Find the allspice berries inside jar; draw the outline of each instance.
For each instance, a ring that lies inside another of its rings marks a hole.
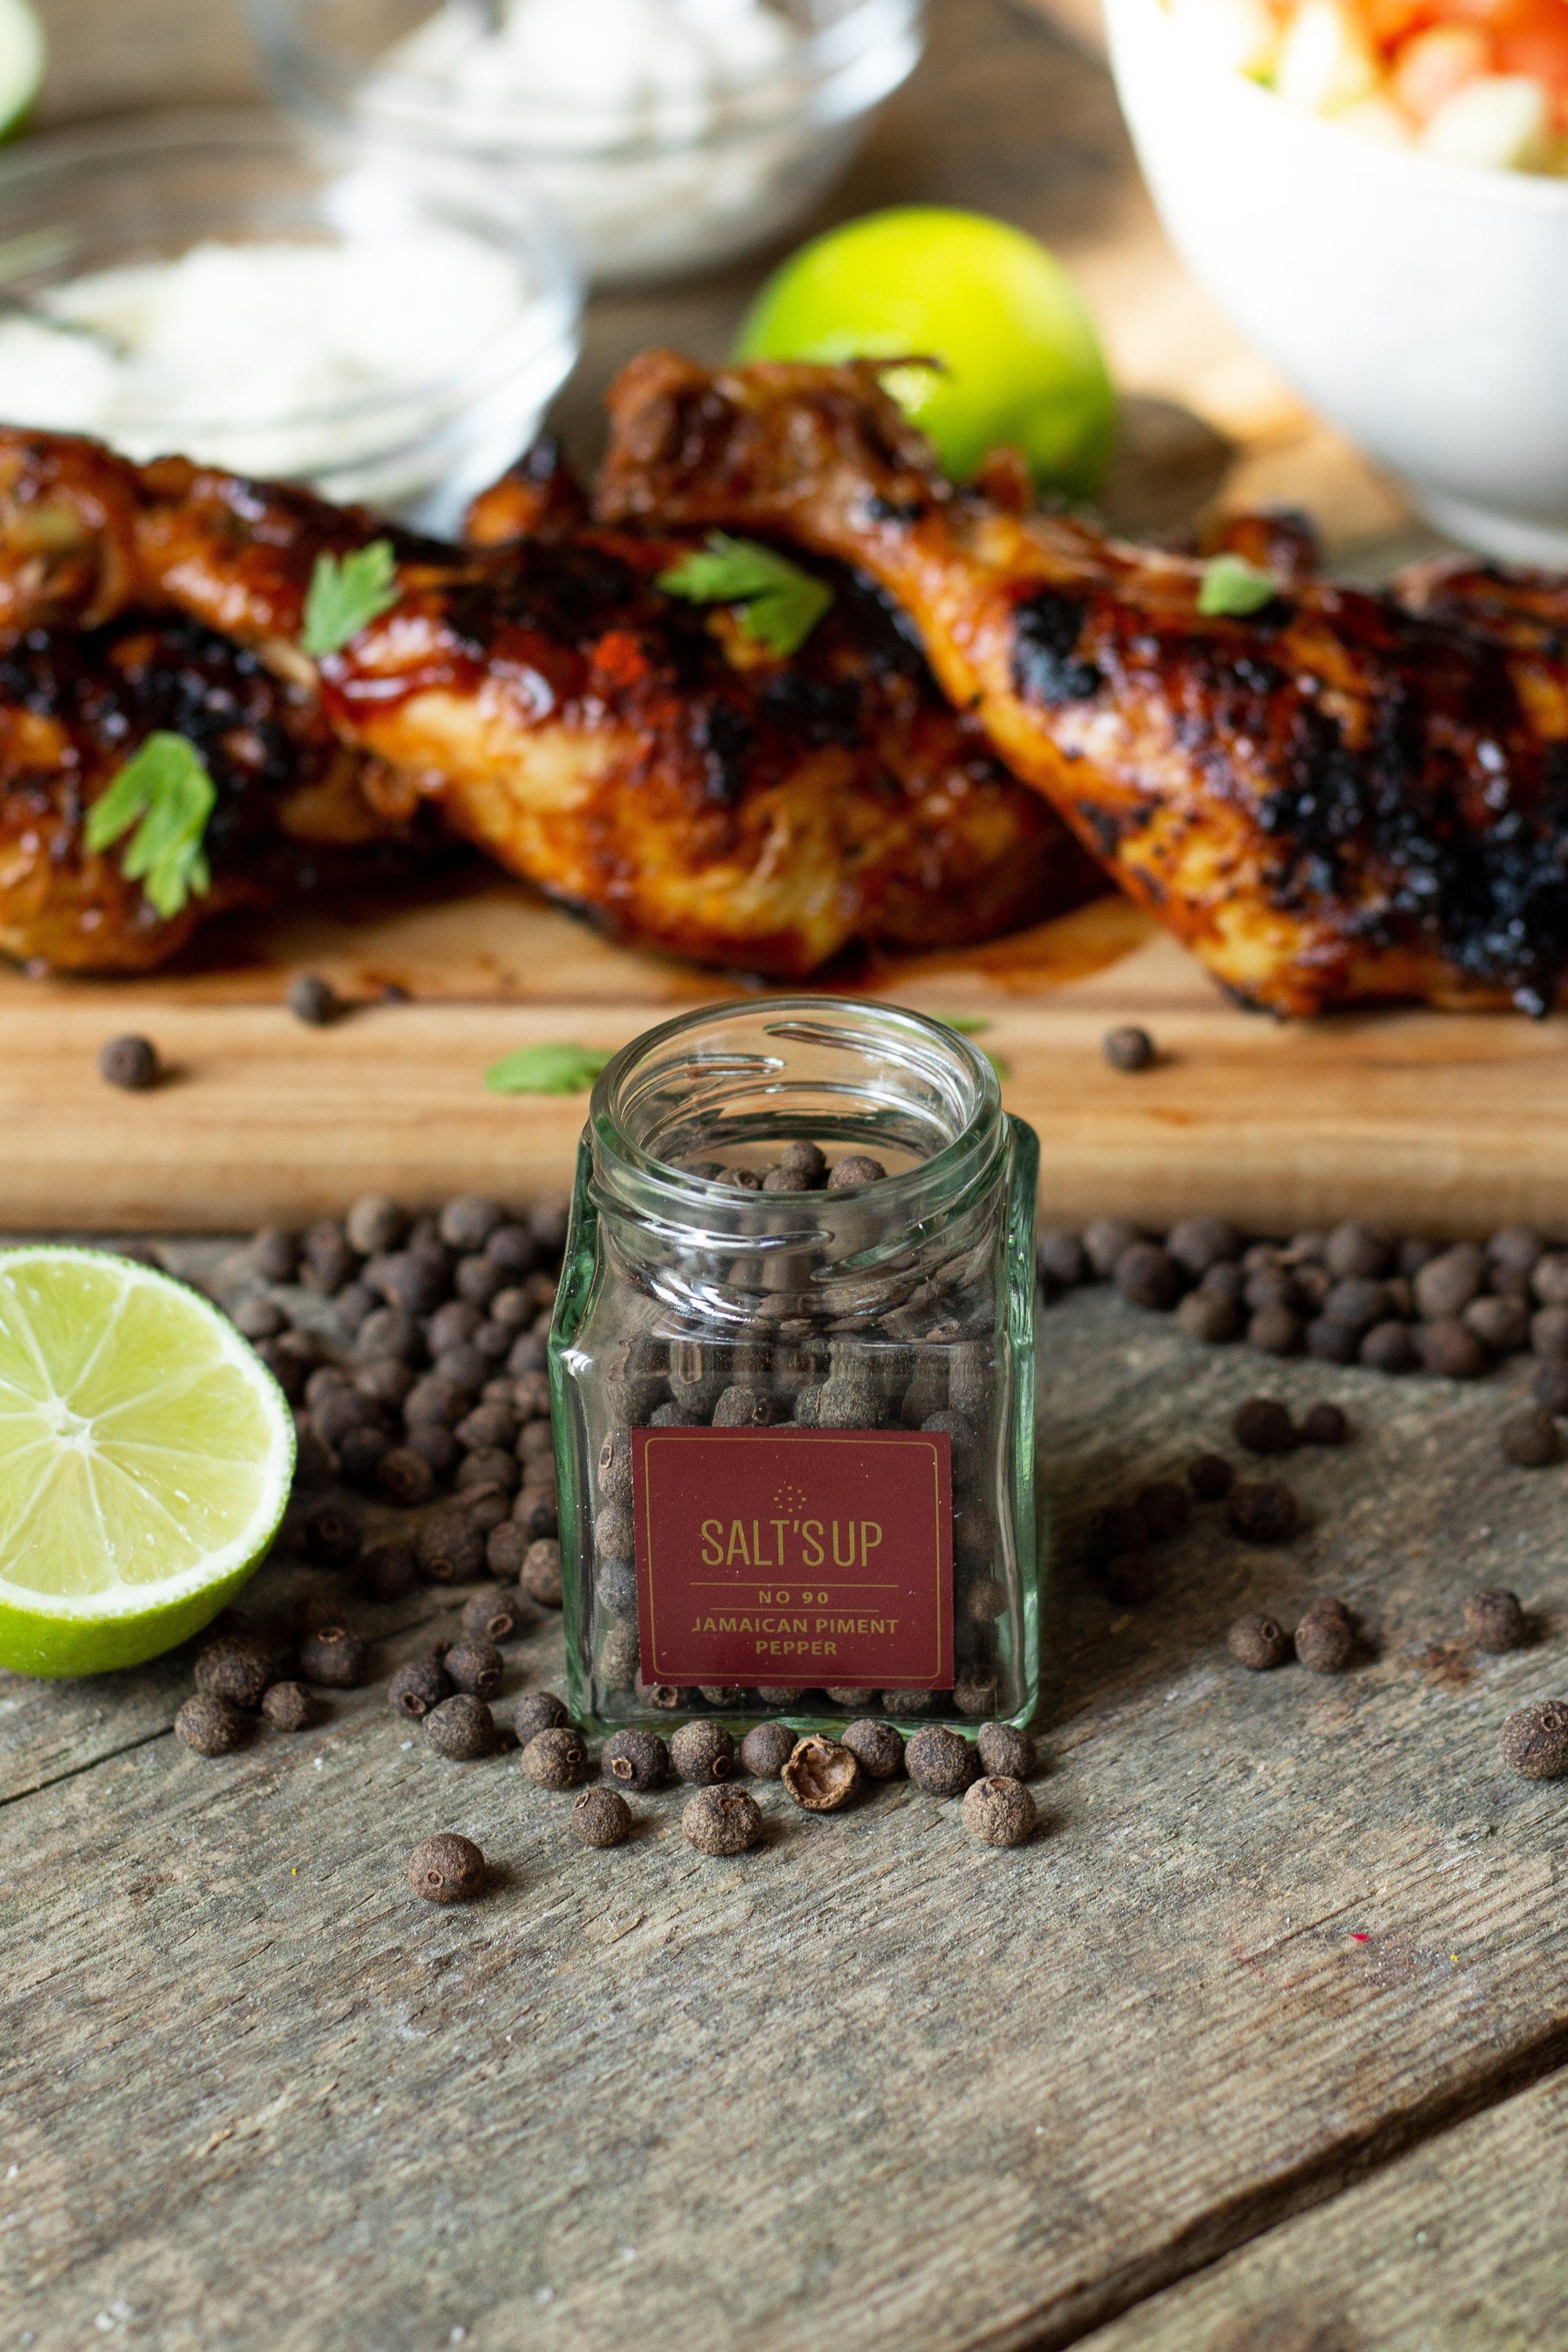
[[[1033,1379],[1034,1219],[1038,1150],[1032,1129],[1005,1114],[993,1066],[949,1024],[888,1005],[816,997],[720,1005],[665,1024],[623,1049],[597,1080],[584,1134],[551,1353],[555,1400],[560,1539],[574,1715],[595,1725],[667,1721],[671,1691],[683,1714],[831,1725],[866,1713],[956,1721],[955,1685],[985,1682],[988,1714],[1025,1721],[1037,1695]]]

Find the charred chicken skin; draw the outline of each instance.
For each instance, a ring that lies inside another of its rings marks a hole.
[[[633,362],[611,393],[613,443],[598,500],[605,520],[752,530],[863,569],[908,613],[953,705],[975,713],[1012,772],[1045,793],[1128,893],[1160,917],[1238,1000],[1288,1015],[1390,998],[1543,1009],[1557,998],[1568,960],[1568,668],[1563,587],[1484,573],[1370,595],[1318,582],[1300,562],[1271,601],[1247,617],[1206,617],[1198,610],[1203,565],[1110,541],[1071,520],[1028,515],[946,483],[867,364],[836,369],[766,362],[711,374],[669,352]]]
[[[901,617],[871,585],[837,576],[834,606],[793,659],[768,656],[726,609],[697,610],[659,590],[657,576],[692,542],[590,525],[576,491],[547,454],[500,484],[476,507],[468,551],[420,542],[298,491],[261,487],[174,459],[139,469],[61,436],[0,433],[0,629],[101,625],[124,612],[175,612],[237,644],[303,697],[336,741],[366,760],[383,821],[405,819],[423,802],[505,865],[618,934],[696,958],[781,976],[805,976],[855,941],[936,948],[985,937],[1079,903],[1102,887],[1097,870],[1043,804],[1005,773],[978,726],[945,703]],[[393,536],[398,599],[339,651],[309,664],[297,645],[315,562]]]

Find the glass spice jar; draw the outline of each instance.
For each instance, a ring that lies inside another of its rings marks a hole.
[[[821,1727],[866,1713],[902,1721],[1028,1721],[1038,1697],[1038,1591],[1034,1492],[1034,1227],[1038,1146],[1032,1129],[1004,1113],[991,1062],[948,1024],[900,1008],[824,996],[721,1004],[667,1022],[623,1048],[597,1080],[584,1136],[550,1351],[572,1706],[578,1720],[604,1727],[700,1714]]]

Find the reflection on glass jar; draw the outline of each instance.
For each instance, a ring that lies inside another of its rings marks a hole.
[[[1033,1466],[1034,1209],[1038,1152],[1033,1130],[1004,1113],[991,1064],[946,1024],[901,1009],[826,997],[716,1006],[665,1024],[622,1050],[598,1080],[584,1139],[550,1353],[574,1712],[612,1724],[700,1712],[825,1724],[868,1713],[899,1720],[1027,1721],[1037,1697],[1037,1590]]]

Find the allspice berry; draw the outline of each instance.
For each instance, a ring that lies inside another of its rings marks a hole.
[[[1156,1057],[1156,1048],[1148,1032],[1139,1026],[1129,1024],[1108,1031],[1102,1040],[1102,1051],[1107,1063],[1113,1068],[1125,1074],[1142,1073],[1152,1066]]]
[[[668,1742],[669,1761],[681,1781],[702,1788],[731,1778],[734,1757],[733,1738],[722,1725],[710,1720],[697,1720],[681,1725]]]
[[[777,1779],[793,1753],[796,1736],[782,1722],[769,1721],[755,1726],[744,1736],[739,1750],[740,1761],[745,1771],[755,1778]]]
[[[601,1766],[605,1774],[622,1786],[646,1791],[662,1786],[668,1777],[670,1767],[669,1749],[661,1737],[641,1727],[627,1727],[610,1735],[601,1749]]]
[[[857,1756],[838,1740],[815,1733],[798,1739],[781,1773],[783,1783],[795,1802],[805,1810],[822,1813],[837,1810],[848,1801],[859,1784],[860,1769]]]
[[[1275,1399],[1257,1397],[1246,1401],[1233,1414],[1232,1431],[1237,1444],[1250,1452],[1263,1455],[1280,1454],[1293,1450],[1298,1442],[1298,1433],[1288,1406]]]
[[[333,1623],[307,1635],[300,1643],[299,1655],[301,1676],[307,1683],[331,1688],[355,1688],[364,1678],[369,1660],[369,1644],[342,1627]]]
[[[461,1621],[464,1636],[497,1644],[510,1642],[526,1633],[536,1621],[533,1611],[524,1598],[514,1588],[476,1593],[465,1606]]]
[[[994,1665],[977,1662],[963,1669],[956,1678],[952,1694],[953,1703],[959,1712],[968,1719],[978,1721],[990,1717],[996,1702],[999,1687],[999,1676]],[[1113,1562],[1108,1575],[1108,1585],[1112,1582],[1114,1570],[1120,1563]]]
[[[487,1536],[463,1510],[449,1508],[432,1515],[421,1526],[415,1540],[420,1572],[432,1583],[446,1584],[474,1581],[487,1571]]]
[[[412,1852],[407,1867],[408,1881],[415,1892],[428,1900],[446,1904],[470,1900],[482,1890],[487,1868],[482,1852],[472,1841],[450,1832],[426,1838]]]
[[[1319,1446],[1338,1446],[1349,1442],[1351,1427],[1348,1418],[1340,1407],[1329,1402],[1320,1402],[1310,1408],[1301,1423],[1300,1433],[1307,1444]]]
[[[1517,1466],[1547,1467],[1562,1460],[1563,1448],[1552,1414],[1538,1403],[1520,1406],[1505,1416],[1500,1427],[1500,1444],[1505,1458]]]
[[[575,1800],[569,1820],[570,1832],[582,1844],[595,1848],[609,1848],[623,1843],[629,1835],[633,1825],[633,1813],[618,1790],[602,1783],[583,1790]]]
[[[1299,1622],[1295,1637],[1296,1654],[1300,1663],[1313,1672],[1330,1674],[1344,1672],[1351,1663],[1355,1646],[1353,1631],[1342,1603],[1325,1600],[1312,1605]]]
[[[754,1848],[763,1832],[763,1815],[750,1792],[731,1785],[717,1785],[697,1790],[685,1805],[682,1816],[682,1832],[696,1852],[710,1856],[729,1856]]]
[[[250,1710],[258,1707],[275,1672],[272,1654],[260,1643],[242,1635],[216,1639],[204,1648],[195,1662],[194,1677],[198,1693],[224,1699],[236,1707]]]
[[[564,1727],[570,1723],[567,1708],[557,1694],[539,1689],[526,1694],[517,1701],[512,1720],[519,1741],[524,1748],[542,1731]]]
[[[388,1684],[388,1700],[395,1709],[413,1719],[423,1718],[452,1695],[454,1686],[440,1659],[433,1656],[410,1662],[395,1671]]]
[[[141,1091],[154,1087],[160,1076],[160,1064],[155,1046],[143,1036],[126,1034],[108,1041],[100,1050],[98,1060],[99,1075],[108,1083],[125,1090]]]
[[[849,1724],[840,1735],[840,1743],[853,1754],[863,1774],[871,1780],[884,1780],[900,1776],[904,1770],[904,1740],[892,1725],[865,1717]]]
[[[1276,1619],[1264,1614],[1249,1613],[1238,1618],[1229,1628],[1226,1643],[1233,1657],[1242,1665],[1255,1672],[1269,1671],[1286,1663],[1293,1654],[1291,1637]]]
[[[1539,1780],[1568,1776],[1568,1703],[1550,1700],[1532,1703],[1515,1711],[1504,1722],[1500,1736],[1500,1751],[1503,1763],[1521,1777]]]
[[[489,1708],[484,1701],[468,1694],[455,1694],[431,1709],[424,1717],[425,1736],[433,1748],[449,1760],[472,1760],[490,1754],[496,1744],[495,1723]]]
[[[573,1727],[540,1730],[522,1749],[522,1769],[538,1786],[556,1790],[578,1786],[587,1777],[589,1767],[586,1747],[580,1733]]]
[[[1517,1595],[1504,1588],[1474,1591],[1463,1601],[1466,1635],[1477,1648],[1488,1653],[1501,1654],[1526,1646],[1529,1636],[1528,1622]]]
[[[520,1590],[531,1600],[544,1607],[561,1609],[563,1597],[560,1543],[556,1538],[542,1538],[531,1542],[524,1556],[519,1576]]]
[[[261,1706],[262,1716],[272,1727],[280,1731],[293,1733],[305,1728],[310,1720],[312,1710],[311,1696],[303,1685],[296,1681],[284,1681],[270,1685],[263,1696]]]
[[[1226,1505],[1226,1524],[1233,1533],[1247,1542],[1268,1545],[1287,1541],[1296,1531],[1300,1521],[1300,1509],[1292,1491],[1279,1482],[1239,1482],[1233,1489]]]
[[[199,1693],[184,1701],[175,1717],[174,1727],[176,1736],[187,1748],[205,1756],[216,1756],[236,1749],[244,1736],[244,1720],[238,1710],[224,1698]]]
[[[999,1848],[1024,1844],[1036,1831],[1037,1817],[1034,1796],[1021,1781],[1006,1776],[992,1775],[975,1780],[964,1795],[961,1812],[965,1830],[979,1841]]]
[[[494,1643],[481,1638],[470,1638],[457,1644],[447,1651],[443,1663],[447,1673],[456,1689],[489,1700],[500,1690],[505,1664]]]
[[[1204,1454],[1194,1458],[1188,1467],[1187,1482],[1194,1496],[1202,1503],[1224,1500],[1235,1484],[1235,1472],[1230,1463],[1222,1456],[1213,1454]]]
[[[907,1744],[905,1759],[908,1775],[917,1787],[937,1797],[960,1796],[980,1773],[979,1759],[972,1744],[944,1724],[922,1726]]]
[[[1037,1768],[1036,1743],[1028,1734],[1010,1725],[993,1722],[981,1726],[974,1747],[984,1775],[1023,1781],[1030,1779]]]

